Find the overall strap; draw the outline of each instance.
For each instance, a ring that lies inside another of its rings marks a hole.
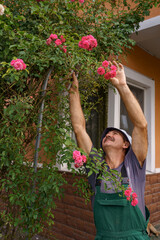
[[[122,168],[121,169],[121,173],[122,181],[121,179],[122,185],[129,185],[129,180],[126,169],[125,165],[123,164]]]
[[[102,176],[102,170],[99,170],[99,172],[96,177],[96,182],[95,186],[101,186],[102,179],[97,178],[100,176]],[[102,163],[101,167],[103,167],[105,163],[106,162]]]
[[[129,180],[126,169],[125,165],[123,164],[122,168],[121,169],[121,174],[122,180],[121,181],[122,185],[129,185]],[[100,176],[102,176],[102,171],[101,169],[97,175],[96,180],[96,186],[101,186],[102,179],[97,178]],[[103,168],[103,165],[106,163],[103,163],[102,166]],[[109,171],[109,166],[108,169]]]

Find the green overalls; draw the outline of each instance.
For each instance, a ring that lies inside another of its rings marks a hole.
[[[130,202],[126,200],[126,197],[121,197],[119,193],[102,193],[100,189],[100,185],[96,187],[96,193],[94,203],[94,219],[97,232],[95,240],[146,240],[150,239],[146,231],[147,226],[149,219],[149,212],[146,207],[146,216],[147,222],[145,219],[141,211],[138,206],[132,206]],[[128,185],[125,180],[125,185],[122,181],[122,184],[126,186]],[[121,175],[122,177],[127,174],[126,173]],[[127,171],[122,167],[125,173]]]

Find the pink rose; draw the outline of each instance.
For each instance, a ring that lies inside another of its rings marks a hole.
[[[23,70],[23,63],[19,61],[17,61],[15,62],[13,67],[17,70]]]
[[[111,78],[114,78],[116,75],[116,71],[112,70],[110,72]]]
[[[27,64],[23,63],[23,70],[26,69],[26,65]]]
[[[81,40],[82,42],[86,40],[89,40],[89,35],[87,36],[83,36]]]
[[[118,68],[114,65],[111,65],[110,68],[111,70],[116,71],[117,69]]]
[[[15,59],[17,60],[12,60],[10,64],[12,65],[10,66],[12,66],[17,70],[22,70],[26,69],[26,65],[23,61],[22,59]]]
[[[79,3],[84,3],[84,0],[79,0]]]
[[[92,48],[97,47],[97,40],[95,39],[90,39],[90,44]]]
[[[79,156],[81,155],[80,152],[80,151],[75,150],[73,153],[73,159],[77,159],[75,158]]]
[[[103,67],[99,67],[97,71],[98,74],[101,75],[105,74],[105,69]]]
[[[138,204],[138,200],[139,199],[135,198],[131,201],[131,205],[134,206],[136,206]]]
[[[107,80],[111,78],[111,76],[110,72],[107,72],[104,76],[105,79]]]
[[[55,43],[57,46],[62,44],[62,41],[59,39],[58,38],[55,42]]]
[[[24,63],[22,59],[17,59],[14,61],[21,61],[19,62]]]
[[[82,156],[80,155],[81,156],[77,156],[75,160],[76,163],[81,164],[82,162]]]
[[[81,40],[78,45],[81,49],[82,48],[89,50],[87,51],[91,51],[93,48],[97,47],[97,40],[91,35],[86,35],[88,36],[83,36],[81,39]]]
[[[130,187],[128,187],[128,189],[131,193],[132,192],[132,188]]]
[[[63,46],[63,48],[62,49],[65,54],[67,52],[67,48],[66,50],[67,46]]]
[[[49,38],[53,39],[51,40],[58,39],[58,36],[55,34],[51,34]]]
[[[131,191],[127,189],[127,191],[126,189],[124,193],[126,197],[130,197],[131,193]]]
[[[74,164],[75,168],[79,168],[79,164],[76,163]]]
[[[102,62],[102,66],[104,67],[108,67],[109,66],[109,62],[106,60]]]
[[[137,194],[134,192],[133,194],[132,192],[132,197],[133,199],[137,198]]]
[[[84,40],[83,43],[83,47],[84,49],[88,49],[90,45],[89,42],[90,41]]]
[[[85,164],[87,160],[85,155],[80,155],[82,154],[78,151],[76,149],[73,153],[73,157],[74,161],[75,164],[73,165],[77,168],[83,166],[84,162]]]
[[[49,45],[51,44],[52,40],[53,39],[49,38],[46,40],[46,44]]]
[[[12,65],[10,66],[14,66],[14,64],[16,60],[12,60],[10,64]]]
[[[60,37],[62,43],[64,43],[66,41],[64,37],[63,36],[62,34]]]
[[[79,41],[78,46],[81,48],[83,48],[83,44],[82,41]]]
[[[131,198],[129,197],[126,198],[129,202]]]
[[[83,163],[86,163],[87,159],[85,155],[82,155],[82,159]]]

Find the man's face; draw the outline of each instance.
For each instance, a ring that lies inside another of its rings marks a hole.
[[[124,149],[128,148],[129,144],[128,142],[124,140],[124,137],[122,133],[116,130],[111,130],[113,131],[109,131],[105,136],[102,141],[102,146],[104,150],[105,151],[106,151],[110,148],[116,149],[116,150],[120,149]]]

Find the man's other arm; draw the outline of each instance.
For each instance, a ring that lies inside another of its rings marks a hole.
[[[72,85],[70,89],[69,97],[70,107],[71,121],[76,138],[79,149],[80,147],[88,156],[89,154],[92,146],[92,142],[89,136],[86,131],[86,125],[84,116],[81,105],[80,98],[78,81],[76,75],[75,77],[75,73],[73,73],[73,80]]]

